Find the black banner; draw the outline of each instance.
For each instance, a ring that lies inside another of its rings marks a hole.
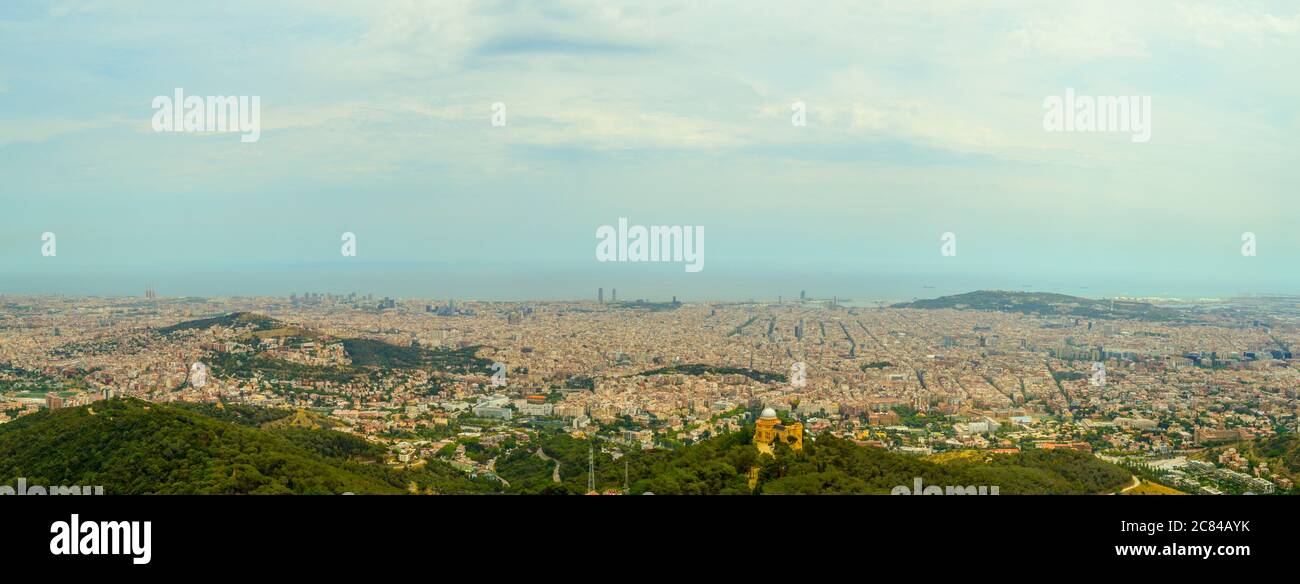
[[[440,562],[482,562],[496,571],[547,569],[541,558],[605,562],[614,560],[592,550],[617,548],[620,561],[645,562],[664,554],[715,554],[724,559],[774,546],[804,554],[815,549],[817,557],[856,561],[868,552],[874,561],[919,562],[927,571],[956,568],[970,562],[1022,562],[1047,558],[1140,571],[1183,572],[1293,565],[1291,534],[1295,524],[1295,499],[1283,497],[993,497],[912,496],[838,497],[400,497],[396,496],[282,497],[163,496],[155,497],[0,496],[6,527],[3,557],[26,566],[142,575],[191,574],[197,566],[252,562],[276,573],[335,575],[352,571],[362,573],[389,562],[433,568]],[[953,564],[934,565],[936,557]]]

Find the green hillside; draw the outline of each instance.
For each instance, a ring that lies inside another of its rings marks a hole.
[[[187,321],[158,329],[161,334],[170,334],[181,331],[206,329],[215,326],[221,326],[229,328],[250,327],[257,331],[269,330],[285,326],[275,319],[254,313],[244,312],[237,312],[232,314],[209,318]]]
[[[252,332],[238,339],[252,351],[235,353],[220,352],[208,358],[207,364],[218,377],[250,378],[258,375],[268,379],[345,382],[369,375],[376,369],[425,369],[464,374],[482,374],[490,372],[492,361],[475,356],[482,346],[473,346],[455,349],[395,345],[378,339],[350,338],[335,339],[316,331],[290,326],[275,319],[254,313],[237,312],[228,315],[187,321],[158,329],[160,334],[173,334],[183,331],[207,329],[216,326],[231,328],[249,328]],[[309,341],[327,343],[339,341],[353,366],[306,365],[278,358],[262,351],[260,341],[271,337],[279,338],[283,346],[298,347]]]
[[[131,399],[113,399],[78,408],[39,412],[0,426],[0,484],[12,484],[21,476],[31,484],[56,485],[102,485],[107,494],[327,494],[352,493],[396,494],[410,492],[463,493],[494,492],[498,482],[471,480],[445,464],[433,462],[418,470],[398,470],[382,464],[383,448],[340,432],[299,428],[257,429],[249,424],[259,416],[237,413],[242,422],[225,421],[204,415],[188,407],[148,403]]]
[[[1272,470],[1295,479],[1300,479],[1300,436],[1291,432],[1273,436],[1238,442],[1207,449],[1194,458],[1212,461],[1229,448],[1234,448],[1244,457],[1254,463],[1267,462]]]
[[[982,310],[1049,316],[1069,316],[1094,319],[1128,319],[1154,321],[1167,321],[1178,320],[1182,317],[1174,310],[1141,302],[1113,300],[1099,300],[1053,293],[1035,292],[993,291],[985,290],[910,302],[894,304],[892,308]]]
[[[1292,475],[1300,475],[1300,437],[1295,434],[1284,434],[1258,440],[1254,445],[1253,453],[1273,463],[1275,467]]]
[[[219,378],[251,379],[260,377],[265,379],[287,381],[292,380],[312,382],[321,381],[336,383],[350,382],[369,375],[369,371],[360,367],[343,365],[314,365],[299,363],[278,358],[267,352],[251,353],[237,353],[215,352],[205,359],[212,375]]]
[[[626,474],[631,493],[680,494],[750,494],[747,471],[754,466],[760,468],[757,494],[887,494],[896,486],[914,487],[914,479],[920,477],[924,485],[953,486],[997,486],[1000,494],[1095,494],[1112,492],[1126,485],[1132,473],[1082,452],[1039,449],[1016,454],[992,455],[986,460],[957,458],[942,463],[868,446],[827,435],[806,441],[802,453],[778,445],[775,456],[760,455],[752,443],[752,428],[671,450],[632,451],[616,460],[598,448],[594,457],[597,489],[621,489]],[[503,455],[497,462],[497,471],[511,483],[511,493],[576,494],[586,490],[589,442],[562,434],[548,435]],[[555,463],[560,465],[560,483],[553,482]],[[536,455],[540,448],[547,458]]]
[[[761,383],[779,382],[783,383],[787,381],[787,377],[783,374],[738,367],[726,367],[701,364],[679,364],[660,368],[630,375],[641,376],[668,375],[678,374],[682,375],[699,376],[707,374],[718,375],[743,375]]]
[[[378,340],[361,338],[349,338],[341,341],[347,354],[354,365],[363,367],[374,366],[386,368],[432,368],[437,370],[460,373],[482,373],[490,371],[492,361],[474,356],[481,346],[474,346],[457,349],[438,348],[428,349],[416,346],[398,346]]]
[[[511,484],[507,489],[494,479],[472,479],[437,458],[416,469],[397,469],[384,464],[385,448],[349,434],[285,424],[298,414],[238,406],[152,404],[132,399],[112,399],[89,406],[37,413],[0,426],[0,484],[13,484],[22,476],[32,485],[102,485],[108,494],[201,494],[474,493],[579,494],[586,491],[589,442],[561,433],[540,434],[533,440],[478,453],[497,458],[496,471]],[[1128,482],[1129,472],[1086,454],[1070,451],[1033,451],[980,458],[924,459],[866,446],[826,435],[807,441],[801,453],[778,444],[774,456],[760,455],[752,442],[752,428],[675,449],[633,450],[617,459],[598,444],[594,458],[598,489],[621,489],[626,479],[632,493],[685,494],[885,494],[898,485],[911,487],[918,476],[926,486],[998,486],[1001,494],[1086,494],[1112,492]],[[748,472],[758,467],[757,489],[749,489]]]

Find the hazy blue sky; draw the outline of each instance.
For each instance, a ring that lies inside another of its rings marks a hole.
[[[140,293],[150,281],[165,295],[359,290],[403,296],[511,298],[592,296],[598,284],[628,297],[772,297],[799,293],[901,297],[925,283],[943,291],[1028,284],[1075,293],[1213,294],[1300,291],[1300,118],[1300,9],[1295,2],[1034,1],[754,2],[222,1],[6,1],[0,5],[0,292]],[[640,224],[704,225],[707,267],[693,275],[674,265],[596,263],[594,230],[621,217]],[[154,133],[151,101],[180,87],[192,95],[255,95],[261,97],[261,140],[245,144],[232,134]],[[1070,87],[1083,95],[1151,96],[1151,142],[1135,145],[1125,133],[1051,133],[1043,130],[1043,100]],[[340,256],[340,233],[357,233],[358,257]],[[41,236],[46,230],[58,235],[58,256],[41,257]],[[940,257],[940,233],[957,234],[958,256]],[[807,127],[791,127],[791,102],[807,103]],[[1241,257],[1240,235],[1258,235],[1258,257]],[[491,126],[492,102],[506,104],[507,126]]]

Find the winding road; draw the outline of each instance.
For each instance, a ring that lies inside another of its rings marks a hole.
[[[1113,494],[1122,494],[1139,486],[1140,486],[1141,482],[1136,475],[1132,475],[1132,484],[1129,486],[1124,488],[1119,492]]]
[[[562,482],[560,476],[560,462],[546,455],[542,448],[538,448],[536,452],[540,459],[555,462],[552,475],[552,480],[554,483],[558,483]]]

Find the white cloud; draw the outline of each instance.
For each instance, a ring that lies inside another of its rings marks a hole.
[[[269,9],[263,20],[306,32],[267,37],[257,54],[273,63],[221,74],[247,88],[263,88],[263,126],[270,144],[300,143],[281,156],[316,155],[327,144],[366,144],[353,154],[386,169],[427,158],[430,150],[472,151],[500,165],[514,145],[622,150],[650,149],[723,150],[759,146],[823,145],[825,153],[842,144],[890,141],[1011,160],[1036,161],[1128,159],[1133,153],[1103,140],[1067,139],[1041,132],[1041,98],[1072,84],[1094,94],[1155,94],[1171,46],[1293,37],[1299,19],[1209,5],[1178,4],[1182,21],[1168,19],[1172,3],[1120,0],[1052,5],[1014,1],[825,2],[815,7],[768,2],[747,11],[712,3],[665,2],[651,5],[590,0],[546,3],[417,0],[304,2]],[[1163,114],[1176,102],[1193,101],[1220,126],[1258,127],[1258,110],[1231,110],[1193,91],[1157,101],[1157,134],[1165,130]],[[67,120],[0,130],[0,140],[38,140],[98,126]],[[506,102],[511,122],[504,131],[483,133],[494,101]],[[808,102],[810,126],[791,132],[789,103],[797,98]],[[1271,84],[1275,93],[1294,92],[1294,84]]]
[[[1144,40],[1136,34],[1115,26],[1111,23],[1089,23],[1085,25],[1070,19],[1056,19],[1049,22],[1039,22],[1023,28],[1019,28],[1008,34],[1013,49],[1018,49],[1022,54],[1043,57],[1089,61],[1105,59],[1143,58],[1148,56],[1148,49]]]
[[[1294,43],[1300,31],[1300,10],[1291,16],[1280,16],[1257,10],[1206,3],[1191,5],[1177,3],[1177,12],[1198,42],[1211,47],[1219,48],[1238,43],[1260,44],[1286,41]]]

